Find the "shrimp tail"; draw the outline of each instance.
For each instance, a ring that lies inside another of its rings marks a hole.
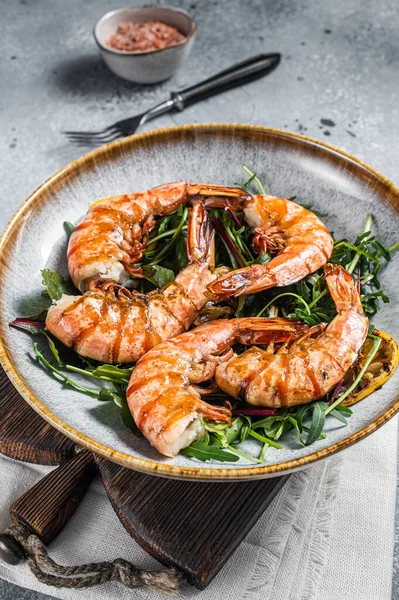
[[[273,273],[265,271],[264,265],[253,265],[250,267],[244,267],[233,271],[215,280],[207,286],[206,296],[214,300],[222,301],[232,296],[238,297],[245,294],[254,293],[276,286],[276,279]]]
[[[356,308],[359,312],[363,314],[363,310],[355,281],[349,272],[339,265],[327,263],[324,268],[324,273],[329,291],[333,300],[338,313],[349,309]]]
[[[106,297],[112,300],[116,300],[128,302],[133,300],[136,294],[125,287],[118,284],[113,280],[109,278],[101,278],[90,282],[89,291],[103,294]]]
[[[232,414],[231,410],[232,408],[230,403],[226,401],[226,406],[220,406],[212,405],[203,401],[202,400],[200,405],[199,410],[204,419],[208,420],[212,420],[222,422],[227,422],[231,424],[231,418]]]
[[[300,321],[286,318],[278,318],[251,317],[238,319],[238,338],[241,343],[246,345],[261,344],[268,343],[272,341],[277,343],[285,341],[303,334],[308,329],[306,325]]]
[[[226,205],[238,208],[244,206],[248,201],[252,199],[252,195],[241,188],[218,185],[194,184],[190,184],[188,188],[188,194],[193,197],[198,196],[205,197],[204,202],[208,208],[218,208],[226,206]]]
[[[190,210],[190,214],[188,222],[187,237],[187,256],[190,263],[195,261],[208,263],[212,269],[215,264],[215,244],[214,233],[209,216],[202,201],[195,202]]]

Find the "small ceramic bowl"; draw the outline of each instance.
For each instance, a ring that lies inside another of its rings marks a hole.
[[[93,33],[103,58],[108,67],[117,75],[125,79],[136,83],[151,84],[168,79],[178,70],[190,54],[194,40],[196,28],[193,18],[184,10],[165,6],[144,6],[118,9],[107,13],[96,23]],[[120,24],[128,21],[137,22],[160,21],[168,25],[173,26],[180,30],[186,37],[185,41],[177,45],[158,50],[135,53],[113,49],[107,46],[107,41],[116,30]]]

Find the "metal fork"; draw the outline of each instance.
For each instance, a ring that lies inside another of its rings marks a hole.
[[[147,111],[136,116],[119,121],[100,131],[67,131],[63,132],[72,143],[81,146],[98,146],[135,133],[138,128],[148,121],[173,109],[181,111],[187,106],[206,98],[256,79],[269,73],[275,69],[280,62],[281,56],[278,52],[265,55],[258,55],[227,69],[208,79],[182,91],[171,93],[171,98],[161,103]]]

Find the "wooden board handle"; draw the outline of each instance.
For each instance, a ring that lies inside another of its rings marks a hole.
[[[51,472],[20,497],[10,508],[10,513],[14,522],[20,522],[30,529],[47,545],[58,535],[72,516],[91,483],[97,470],[92,453],[86,450],[81,450],[73,459]]]

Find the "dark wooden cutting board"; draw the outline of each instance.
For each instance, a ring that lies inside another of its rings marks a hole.
[[[250,482],[209,483],[173,480],[142,474],[113,463],[82,449],[50,425],[29,406],[12,386],[4,372],[0,368],[0,452],[12,458],[38,464],[61,465],[18,499],[9,510],[12,518],[27,525],[46,543],[50,543],[71,517],[92,480],[97,467],[101,474],[106,492],[116,513],[128,532],[147,551],[167,566],[173,566],[182,572],[187,581],[203,590],[218,572],[252,527],[289,476]]]

